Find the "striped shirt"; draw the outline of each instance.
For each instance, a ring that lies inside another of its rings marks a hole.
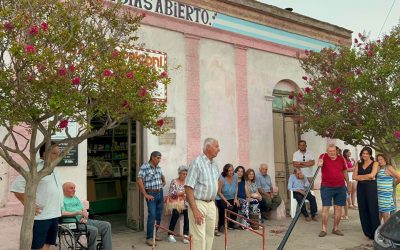
[[[212,160],[209,160],[205,154],[199,156],[190,164],[187,177],[186,178],[185,186],[191,187],[194,192],[194,198],[197,200],[210,200],[215,199],[217,194],[219,173],[218,167],[216,162]]]
[[[138,174],[138,178],[141,178],[144,184],[144,188],[147,189],[159,189],[163,188],[162,182],[162,178],[163,174],[161,168],[162,167],[157,166],[154,168],[149,162],[145,162],[140,168],[140,170]]]

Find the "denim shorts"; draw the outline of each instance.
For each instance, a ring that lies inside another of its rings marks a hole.
[[[322,186],[320,190],[321,194],[322,205],[325,206],[332,206],[332,198],[333,200],[333,204],[339,206],[346,206],[347,190],[346,186],[338,187],[326,187]]]

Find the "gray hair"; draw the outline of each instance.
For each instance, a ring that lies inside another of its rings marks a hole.
[[[203,152],[206,150],[207,146],[212,144],[213,143],[217,141],[216,139],[212,138],[206,138],[204,141],[203,148]]]
[[[179,174],[183,171],[188,171],[188,167],[186,165],[182,165],[180,166],[179,166],[178,170],[178,174]]]

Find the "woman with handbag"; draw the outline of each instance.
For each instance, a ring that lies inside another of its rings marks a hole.
[[[183,213],[184,217],[184,225],[183,232],[184,236],[183,243],[188,244],[189,242],[188,237],[189,239],[189,227],[188,212],[188,208],[186,200],[186,196],[184,186],[188,170],[187,166],[182,165],[178,168],[178,172],[179,176],[178,178],[172,180],[170,186],[169,193],[165,200],[165,212],[167,215],[172,214],[170,223],[169,228],[170,231],[174,231],[177,222],[181,213]],[[168,241],[175,243],[176,241],[175,237],[169,232]]]
[[[258,192],[258,188],[257,185],[255,181],[255,172],[254,170],[250,168],[245,172],[245,176],[247,192],[250,196],[249,201],[249,216],[250,220],[254,220],[258,222],[259,223],[261,223],[261,214],[260,210],[259,203],[262,199],[262,195]],[[252,226],[254,230],[259,228],[253,224]]]

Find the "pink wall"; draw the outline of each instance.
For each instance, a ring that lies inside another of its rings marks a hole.
[[[201,151],[200,144],[201,146],[201,135],[200,112],[200,86],[199,63],[199,42],[200,38],[196,36],[190,35],[185,35],[186,76],[187,91],[186,95],[187,99],[187,163],[191,162]]]
[[[236,87],[237,116],[238,138],[238,144],[239,164],[248,167],[249,165],[249,125],[248,102],[247,75],[247,48],[240,46],[235,46],[235,55],[236,77]]]

